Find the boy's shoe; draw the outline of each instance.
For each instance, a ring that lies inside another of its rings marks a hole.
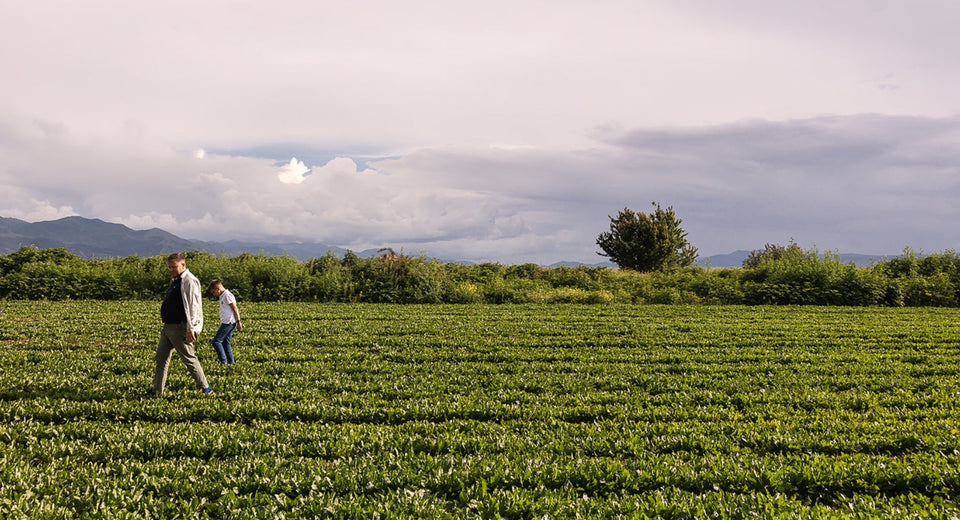
[[[214,392],[211,387],[207,387],[202,390],[202,393],[205,395],[212,395],[215,393]]]
[[[151,399],[155,397],[157,395],[154,389],[150,389],[141,396],[141,400]]]

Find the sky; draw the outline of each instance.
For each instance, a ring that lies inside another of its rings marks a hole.
[[[0,0],[0,215],[35,222],[77,215],[144,229],[158,227],[187,239],[316,242],[360,251],[380,247],[446,259],[506,263],[602,262],[596,240],[622,208],[649,213],[656,203],[674,209],[690,242],[705,256],[793,243],[823,251],[880,255],[955,250],[960,243],[960,59],[959,3],[954,0],[522,0],[186,1],[88,0],[84,2]]]

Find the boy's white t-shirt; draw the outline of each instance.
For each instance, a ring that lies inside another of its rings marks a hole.
[[[226,324],[236,323],[233,311],[229,304],[235,304],[236,300],[234,296],[230,291],[225,289],[219,298],[219,311],[221,323]]]

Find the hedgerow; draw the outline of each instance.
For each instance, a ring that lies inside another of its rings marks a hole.
[[[907,248],[902,255],[864,267],[842,262],[836,254],[801,249],[794,244],[787,248],[771,246],[765,251],[752,253],[742,268],[685,267],[647,273],[604,267],[545,267],[534,264],[506,265],[491,263],[472,265],[445,262],[391,251],[367,259],[348,252],[342,259],[332,254],[303,261],[291,257],[244,253],[233,257],[198,251],[187,252],[188,268],[204,282],[217,277],[242,301],[272,301],[398,303],[496,303],[695,304],[909,306],[960,306],[960,257],[953,250],[922,256]],[[116,300],[157,299],[163,294],[168,276],[164,256],[103,259],[83,259],[63,249],[40,249],[26,247],[0,258],[0,300]]]

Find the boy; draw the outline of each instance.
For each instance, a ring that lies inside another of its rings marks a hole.
[[[212,341],[213,346],[218,356],[220,363],[231,365],[235,362],[231,346],[231,340],[234,330],[243,330],[235,297],[230,291],[226,290],[219,279],[213,279],[208,285],[208,291],[215,297],[219,298],[219,312],[221,324]]]

